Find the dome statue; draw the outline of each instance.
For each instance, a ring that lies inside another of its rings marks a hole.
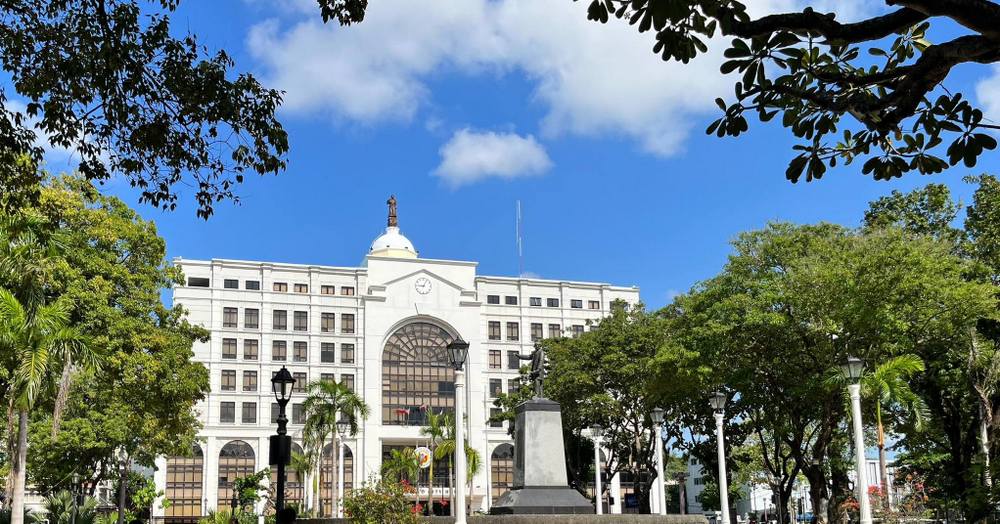
[[[368,254],[371,256],[379,256],[401,258],[417,258],[418,254],[410,240],[401,233],[398,226],[397,207],[397,202],[393,194],[387,202],[388,208],[388,215],[387,226],[384,233],[374,240],[371,246]]]

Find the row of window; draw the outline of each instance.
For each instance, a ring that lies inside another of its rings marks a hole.
[[[223,328],[238,328],[239,311],[237,307],[223,307]],[[272,310],[272,330],[288,330],[288,310]],[[259,329],[259,310],[255,308],[244,308],[244,329]],[[293,311],[293,331],[308,331],[309,316],[308,311]],[[320,332],[327,333],[335,333],[336,313],[323,312],[320,317]],[[355,315],[351,313],[341,313],[341,334],[355,334]]]
[[[243,339],[243,360],[259,361],[259,341],[255,339]],[[283,340],[272,341],[271,361],[288,361],[288,342]],[[308,362],[308,344],[304,341],[294,341],[292,345],[292,361],[297,362]],[[336,343],[320,343],[320,362],[325,363],[336,363]],[[237,360],[237,338],[224,338],[222,348],[222,359],[229,360]],[[340,362],[344,364],[351,364],[355,362],[355,343],[340,343]]]
[[[517,322],[506,322],[506,340],[511,341],[516,341],[520,340],[520,324]],[[501,340],[501,321],[488,321],[488,340]],[[531,330],[530,333],[531,341],[537,341],[545,338],[543,332],[544,327],[542,323],[530,323]],[[548,338],[557,338],[562,336],[562,326],[559,324],[548,324]],[[572,325],[570,328],[572,336],[576,337],[584,332],[584,325]]]
[[[518,305],[518,296],[505,295],[504,298],[504,305]],[[560,304],[559,298],[545,298],[546,307],[551,307],[558,308]],[[487,295],[487,304],[492,305],[500,305],[500,295]],[[529,297],[529,305],[533,307],[542,307],[542,297]],[[572,299],[569,306],[574,309],[583,309],[583,299]],[[601,309],[601,303],[597,300],[588,300],[588,309],[597,310]]]
[[[241,402],[241,424],[257,424],[257,402]],[[236,401],[221,401],[220,406],[220,423],[236,423]],[[294,424],[304,424],[305,420],[303,407],[302,403],[294,403],[292,407],[292,414],[290,422]],[[297,381],[292,391],[305,392],[306,373],[292,373]],[[341,383],[353,392],[355,385],[353,375],[341,375]],[[279,406],[276,402],[271,404],[271,410],[270,423],[273,424],[277,422],[279,411]],[[321,374],[321,380],[335,381],[333,374]],[[225,377],[226,371],[223,371]]]
[[[188,287],[210,287],[210,279],[202,277],[190,277],[188,280]],[[261,284],[259,280],[245,280],[243,289],[257,291],[261,290]],[[321,285],[320,289],[320,293],[324,295],[337,295],[337,286],[333,285]],[[223,287],[226,289],[240,289],[240,281],[237,279],[224,279],[224,283]],[[272,282],[272,290],[276,292],[288,292],[288,282]],[[292,288],[295,293],[302,293],[304,294],[309,292],[309,285],[304,283],[294,283]],[[345,296],[355,296],[355,287],[351,286],[340,286],[340,295]]]

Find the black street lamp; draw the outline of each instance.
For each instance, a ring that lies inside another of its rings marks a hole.
[[[464,363],[467,357],[470,344],[460,338],[455,340],[447,345],[448,354],[450,362],[456,371],[460,371],[463,369]]]
[[[277,484],[275,510],[280,513],[284,509],[285,487],[286,475],[284,467],[290,463],[291,453],[291,437],[287,435],[287,425],[286,406],[290,400],[292,388],[296,381],[284,365],[272,378],[272,389],[279,407],[277,422],[277,434],[270,437],[270,465],[277,465]]]

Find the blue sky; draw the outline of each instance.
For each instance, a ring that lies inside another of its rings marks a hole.
[[[403,1],[378,0],[362,25],[346,28],[322,26],[313,1],[188,0],[174,17],[175,30],[195,32],[210,49],[222,48],[268,84],[286,90],[286,107],[279,113],[292,141],[288,170],[278,177],[252,178],[241,187],[242,205],[221,204],[208,222],[196,218],[189,198],[172,214],[139,205],[140,212],[157,223],[171,257],[244,259],[355,266],[384,226],[386,197],[393,192],[398,197],[401,227],[424,257],[479,261],[480,274],[513,275],[518,271],[514,227],[515,201],[523,201],[525,271],[546,278],[601,281],[641,287],[645,303],[654,308],[722,268],[733,236],[773,220],[857,224],[868,202],[895,189],[904,191],[934,181],[947,183],[963,198],[969,195],[962,176],[998,170],[998,154],[987,154],[975,169],[956,168],[937,176],[877,182],[860,173],[860,165],[837,168],[819,182],[792,184],[783,179],[793,140],[779,124],[751,124],[751,132],[740,139],[720,139],[702,134],[716,114],[713,98],[732,94],[731,81],[717,75],[718,58],[708,57],[688,67],[663,63],[650,52],[652,37],[615,24],[603,27],[585,21],[586,2],[466,0],[417,11]],[[951,90],[967,92],[1000,119],[1000,72],[987,66],[958,68],[946,83]],[[862,16],[869,1],[809,2],[841,5],[849,15]],[[753,0],[759,10],[786,8],[795,0]],[[135,193],[114,181],[106,188],[135,205]],[[65,168],[55,160],[50,169]]]

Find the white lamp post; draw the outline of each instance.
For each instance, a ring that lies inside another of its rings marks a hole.
[[[602,465],[600,455],[600,441],[603,434],[603,428],[596,424],[590,427],[594,442],[595,464],[595,487],[596,515],[603,515],[602,493],[601,476],[601,469]]]
[[[855,357],[849,357],[845,363],[841,365],[841,370],[849,380],[848,388],[851,399],[854,436],[857,467],[857,482],[860,519],[861,524],[872,524],[872,517],[870,503],[867,491],[868,487],[867,470],[865,456],[865,448],[861,413],[860,380],[864,365],[863,361]]]
[[[344,441],[347,433],[350,427],[349,421],[345,418],[341,418],[336,424],[339,439],[338,454],[338,490],[337,513],[338,518],[343,518],[344,480],[344,451],[345,445]]]
[[[721,518],[721,524],[730,524],[728,493],[728,485],[726,473],[724,436],[723,430],[724,418],[724,410],[727,399],[726,394],[721,392],[716,392],[710,399],[710,404],[713,409],[716,423],[716,432],[718,448],[718,456],[720,508],[722,513]]]
[[[655,454],[657,477],[657,493],[659,504],[659,512],[662,516],[667,514],[663,457],[662,432],[662,423],[664,419],[664,409],[657,407],[652,410],[651,417],[653,424],[653,438],[655,449]]]
[[[466,459],[464,435],[464,376],[463,367],[468,354],[469,344],[460,338],[447,345],[449,358],[455,370],[455,419],[456,423],[455,442],[455,478],[456,488],[454,505],[455,519],[455,524],[466,524],[466,516],[465,492],[466,486]]]

